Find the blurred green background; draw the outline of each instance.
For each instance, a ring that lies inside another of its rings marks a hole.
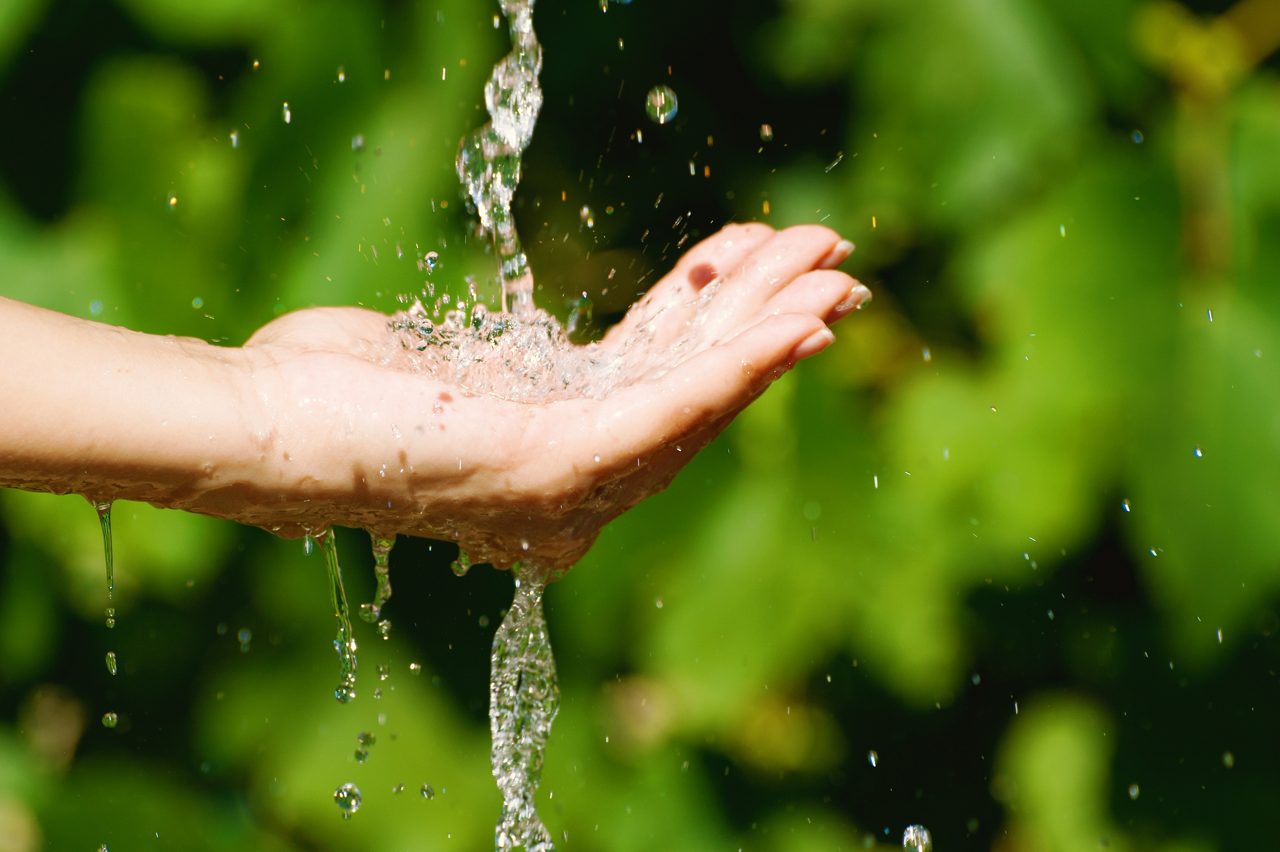
[[[859,244],[848,267],[875,290],[875,303],[841,327],[839,345],[778,383],[665,492],[618,521],[546,602],[564,693],[540,796],[543,817],[566,849],[823,850],[895,845],[910,822],[928,825],[940,850],[1220,850],[1268,848],[1280,834],[1280,619],[1280,3],[1122,0],[759,0],[730,4],[540,0],[536,22],[546,47],[545,104],[516,211],[540,281],[539,302],[563,316],[585,293],[599,333],[688,246],[728,221],[826,222]],[[493,263],[471,232],[451,164],[461,135],[483,121],[482,82],[507,45],[492,4],[468,0],[5,0],[0,5],[0,294],[111,323],[236,345],[272,316],[304,305],[360,303],[389,311],[428,282],[417,260],[437,250],[436,288],[494,296]],[[361,624],[360,699],[338,706],[332,620],[321,558],[257,530],[127,503],[115,507],[119,627],[107,632],[101,545],[93,512],[81,498],[0,492],[0,849],[486,849],[500,802],[488,768],[487,649],[512,591],[508,576],[482,568],[455,579],[452,544],[402,540],[392,557],[391,639]],[[341,531],[349,592],[358,603],[372,594],[367,536]],[[680,115],[662,128],[645,119],[644,92],[661,83],[677,91]],[[363,789],[362,810],[344,823],[331,794],[348,780]],[[354,759],[359,732],[377,736],[366,764]],[[121,658],[118,678],[104,670],[107,649]]]

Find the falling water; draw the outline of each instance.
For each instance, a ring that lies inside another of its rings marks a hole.
[[[114,628],[116,621],[116,612],[114,606],[114,591],[115,585],[111,517],[112,501],[108,500],[101,501],[91,501],[98,515],[102,532],[106,571],[107,585],[107,607],[105,611],[105,623],[108,628]]]
[[[904,832],[902,842],[903,848],[912,852],[933,852],[933,845],[930,833],[923,825],[910,825]]]
[[[355,685],[358,648],[349,615],[348,603],[342,579],[334,532],[330,530],[322,534],[322,550],[329,578],[332,604],[335,618],[339,624],[334,646],[340,662],[341,680],[335,691],[335,698],[341,703],[348,703],[356,697]]]
[[[495,847],[500,850],[523,848],[531,852],[554,849],[549,833],[537,814],[534,801],[543,766],[545,746],[560,703],[555,667],[542,607],[542,597],[545,586],[544,574],[528,567],[516,570],[515,597],[493,643],[490,694],[491,759],[493,773],[503,798],[502,812],[495,832]]]
[[[378,622],[381,617],[382,609],[391,597],[392,591],[389,575],[389,557],[395,543],[395,537],[386,538],[373,535],[372,540],[372,552],[374,560],[375,580],[376,584],[374,600],[370,603],[363,603],[360,607],[360,617],[368,623]]]
[[[521,177],[521,156],[531,140],[543,98],[538,78],[542,65],[542,51],[533,28],[533,0],[498,0],[507,19],[513,50],[496,64],[485,88],[485,99],[491,121],[462,140],[456,159],[458,175],[479,218],[481,227],[493,237],[503,291],[503,310],[526,316],[533,312],[533,280],[517,232],[511,209],[515,191]]]

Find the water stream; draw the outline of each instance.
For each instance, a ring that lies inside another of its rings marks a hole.
[[[341,703],[348,703],[356,697],[357,644],[350,618],[348,602],[343,583],[337,550],[336,537],[331,529],[319,536],[329,580],[332,606],[338,626],[334,647],[340,662],[340,681],[334,692],[335,698]]]
[[[507,21],[513,50],[496,64],[485,88],[485,101],[491,120],[462,141],[456,159],[457,172],[483,230],[491,235],[498,260],[503,297],[502,309],[519,315],[528,315],[534,311],[533,280],[517,231],[511,208],[516,188],[521,178],[521,158],[531,139],[543,99],[538,79],[542,65],[542,50],[533,28],[533,0],[498,0]]]
[[[535,796],[542,772],[546,743],[560,703],[555,665],[542,607],[545,580],[543,572],[527,567],[515,569],[515,595],[510,609],[494,637],[490,689],[491,762],[493,774],[503,798],[502,810],[495,832],[495,848],[501,850],[523,848],[529,852],[543,852],[554,848],[549,833],[536,812]]]

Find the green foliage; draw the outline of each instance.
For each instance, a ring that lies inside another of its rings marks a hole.
[[[1280,774],[1270,733],[1277,710],[1280,460],[1280,95],[1272,8],[1238,31],[1168,3],[1003,0],[742,4],[725,23],[694,3],[543,3],[547,101],[516,211],[547,308],[558,312],[587,293],[599,319],[615,316],[692,241],[731,219],[828,223],[860,245],[849,267],[877,293],[875,303],[839,328],[840,344],[778,383],[664,493],[620,518],[547,600],[565,699],[548,752],[541,810],[568,849],[821,849],[893,847],[908,823],[928,825],[939,849],[1236,849],[1273,835]],[[361,303],[391,312],[402,294],[495,292],[493,262],[469,226],[452,165],[459,138],[482,120],[482,83],[505,44],[488,7],[463,0],[395,3],[10,0],[0,6],[0,92],[13,107],[0,146],[0,295],[139,329],[238,344],[273,315],[305,305]],[[119,627],[107,631],[100,531],[82,498],[6,492],[0,503],[0,824],[21,849],[161,845],[206,849],[486,847],[499,800],[488,771],[487,646],[511,594],[507,580],[482,568],[454,579],[448,543],[401,542],[392,559],[391,639],[360,625],[359,700],[337,705],[333,626],[321,560],[259,531],[124,503],[115,507]],[[353,606],[372,592],[365,538],[340,539]],[[643,118],[643,93],[661,81],[678,91],[681,116],[661,129]],[[362,809],[344,823],[331,794],[347,780],[363,789]],[[353,757],[359,731],[377,735],[366,764]],[[441,256],[431,280],[417,263],[428,250]],[[101,663],[108,648],[121,659],[114,679]],[[74,95],[46,105],[45,88]]]

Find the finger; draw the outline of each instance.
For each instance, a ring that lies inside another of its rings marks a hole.
[[[716,278],[724,275],[735,269],[755,250],[775,235],[776,231],[772,227],[759,223],[730,224],[716,234],[699,243],[682,256],[668,277],[688,280],[696,289],[700,289]]]
[[[761,304],[800,275],[820,267],[831,268],[843,261],[853,250],[852,243],[843,240],[835,231],[822,226],[805,225],[792,227],[780,232],[756,248],[744,259],[739,267],[730,273],[721,289],[721,296],[734,296],[734,300],[754,300]]]
[[[263,326],[246,342],[245,346],[279,345],[333,351],[350,351],[353,355],[363,351],[368,343],[386,339],[389,317],[373,310],[348,307],[322,307],[308,309],[287,314]]]
[[[807,313],[833,323],[860,307],[872,297],[867,288],[846,274],[836,271],[818,270],[800,275],[792,284],[773,296],[763,308],[766,314]]]
[[[834,340],[834,336],[816,316],[794,313],[770,317],[723,343],[701,353],[655,381],[634,385],[616,396],[598,420],[596,432],[615,463],[647,456],[659,448],[725,416],[732,416],[758,394],[761,389],[799,360],[819,352]]]
[[[730,224],[717,233],[699,243],[683,255],[672,270],[635,304],[624,320],[609,331],[605,339],[607,347],[631,335],[634,330],[666,311],[672,326],[677,326],[691,315],[693,308],[692,297],[709,283],[740,267],[748,256],[776,234],[773,228],[759,223]],[[689,309],[671,313],[677,307]]]

